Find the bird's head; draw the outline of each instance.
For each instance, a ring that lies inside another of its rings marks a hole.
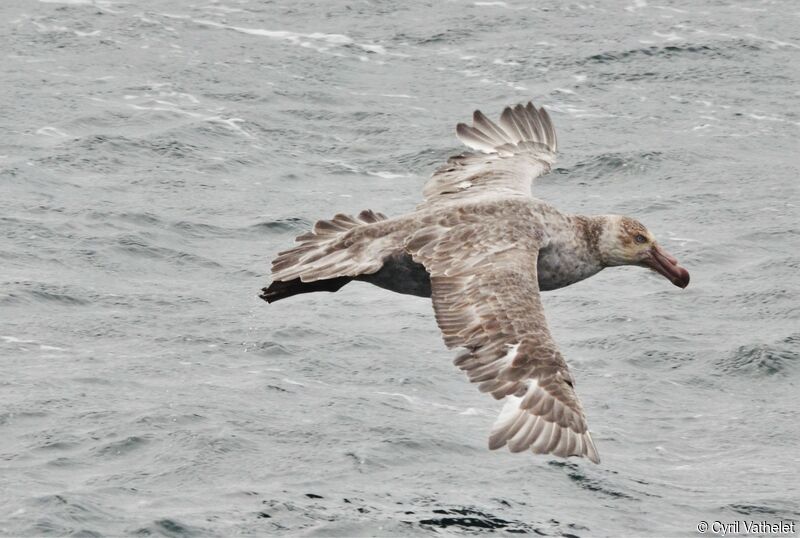
[[[662,248],[656,241],[652,233],[642,224],[636,220],[628,217],[615,215],[607,217],[605,229],[601,235],[599,243],[600,252],[606,266],[637,265],[652,269],[665,277],[678,287],[685,288],[689,284],[690,276],[687,270],[679,265],[676,259]]]

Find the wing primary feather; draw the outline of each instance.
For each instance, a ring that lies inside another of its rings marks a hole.
[[[480,199],[487,195],[520,196],[529,196],[532,180],[548,172],[555,161],[554,147],[555,137],[551,122],[544,109],[538,109],[530,102],[526,105],[521,104],[505,107],[496,123],[477,110],[473,111],[473,126],[462,123],[456,124],[456,133],[459,139],[475,152],[466,152],[449,158],[447,163],[437,168],[423,190],[426,199],[417,209],[436,207],[453,202]]]
[[[479,131],[463,123],[459,123],[456,129],[459,139],[466,145],[474,149],[478,149],[487,153],[491,153],[494,149],[495,145],[492,140]]]
[[[493,122],[480,111],[476,110],[473,115],[473,124],[476,128],[480,128],[486,135],[491,137],[495,141],[495,145],[501,145],[505,139],[505,133]]]
[[[553,152],[557,152],[558,145],[557,136],[548,112],[543,108],[539,108],[539,115],[542,121],[545,126],[545,130],[547,134],[547,144]]]
[[[531,130],[524,105],[519,104],[514,107],[514,117],[516,124],[522,135],[522,141],[531,140],[534,135],[535,137],[535,131]]]
[[[510,107],[506,107],[500,117],[500,124],[508,134],[509,142],[516,144],[522,140],[522,135],[516,125],[513,118],[513,112]]]

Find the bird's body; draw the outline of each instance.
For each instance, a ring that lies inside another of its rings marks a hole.
[[[539,219],[540,230],[545,238],[537,260],[538,285],[541,291],[555,290],[576,283],[597,273],[604,268],[593,243],[599,224],[596,218],[562,213],[552,206],[540,200],[533,199],[507,204],[497,204],[493,216],[500,219],[505,211],[512,220],[525,213],[532,219]],[[415,262],[412,257],[404,248],[404,243],[419,229],[442,221],[442,217],[434,210],[425,210],[406,216],[383,220],[356,228],[343,240],[370,241],[375,237],[392,238],[393,247],[385,257],[381,267],[376,273],[355,275],[351,280],[367,282],[398,293],[426,297],[431,297],[430,275],[422,264]],[[460,206],[459,211],[470,214],[479,214],[484,204],[469,203]]]
[[[531,179],[548,171],[555,158],[556,136],[546,111],[529,105],[505,109],[498,126],[476,111],[473,128],[459,123],[457,134],[467,145],[481,153],[458,154],[437,170],[424,189],[426,199],[412,214],[391,218],[367,209],[355,217],[339,214],[329,221],[317,221],[313,231],[297,238],[301,245],[279,254],[272,267],[273,282],[261,295],[268,302],[311,291],[336,291],[352,280],[363,281],[400,293],[432,298],[435,314],[447,346],[466,349],[454,361],[481,390],[507,402],[490,435],[490,449],[507,444],[512,451],[526,450],[563,456],[578,455],[599,462],[569,370],[549,332],[538,292],[562,288],[591,276],[608,266],[631,264],[650,266],[683,288],[688,282],[688,273],[653,241],[652,235],[636,220],[615,215],[585,216],[564,214],[548,203],[530,196]]]

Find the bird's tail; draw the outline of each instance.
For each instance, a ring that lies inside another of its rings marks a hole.
[[[298,246],[280,253],[272,263],[272,283],[261,291],[260,297],[269,303],[298,294],[319,291],[336,291],[359,275],[375,273],[383,266],[383,259],[388,252],[383,252],[386,241],[381,241],[381,231],[377,230],[373,233],[365,228],[388,219],[385,215],[365,209],[355,217],[339,213],[331,219],[316,222],[312,231],[297,237]]]
[[[304,282],[299,278],[287,281],[274,281],[267,287],[262,289],[261,298],[270,303],[299,294],[320,291],[335,292],[352,280],[352,277],[336,277],[336,278],[311,282]]]

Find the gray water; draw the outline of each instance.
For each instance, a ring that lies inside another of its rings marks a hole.
[[[0,533],[10,536],[455,535],[491,532],[560,536],[695,536],[698,522],[800,520],[798,383],[800,379],[798,195],[800,64],[800,6],[794,2],[659,1],[563,2],[382,1],[288,2],[193,0],[4,0],[0,6],[0,276]],[[495,117],[505,105],[531,100],[550,109],[560,140],[560,163],[534,186],[536,195],[570,212],[630,214],[642,220],[691,272],[692,283],[685,291],[640,268],[614,269],[543,298],[551,328],[571,366],[603,463],[487,451],[487,434],[501,405],[469,384],[440,340],[429,301],[355,283],[336,294],[309,294],[269,305],[258,299],[273,256],[318,219],[368,208],[396,215],[413,209],[427,176],[448,156],[461,151],[453,129],[477,107]]]

